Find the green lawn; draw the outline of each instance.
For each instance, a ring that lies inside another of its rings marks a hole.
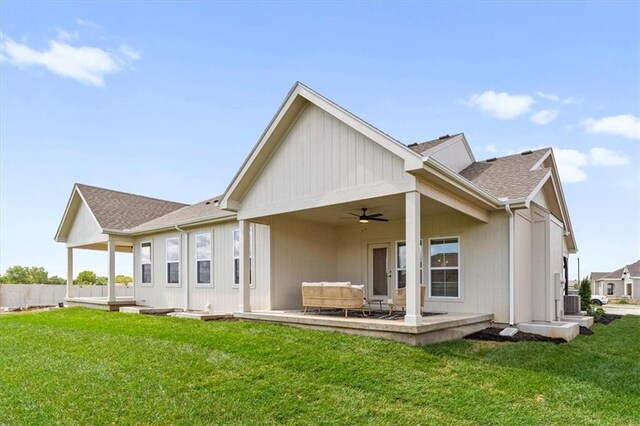
[[[458,424],[640,424],[640,317],[626,317],[607,326],[594,326],[594,336],[580,336],[569,344],[528,343],[506,344],[459,341],[418,348],[381,340],[246,322],[202,322],[164,317],[140,316],[72,308],[39,313],[0,316],[0,424],[175,424],[356,423],[413,424],[435,423]]]

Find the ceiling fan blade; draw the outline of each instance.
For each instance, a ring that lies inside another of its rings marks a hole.
[[[382,218],[377,218],[369,217],[369,220],[376,221],[388,222],[390,220]]]
[[[379,217],[383,216],[383,214],[381,213],[375,213],[377,214],[366,215],[370,218]]]
[[[353,216],[360,217],[361,215],[360,214],[356,214],[348,212],[350,213],[347,213]]]

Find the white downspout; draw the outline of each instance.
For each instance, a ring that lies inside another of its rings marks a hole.
[[[515,322],[515,270],[514,266],[515,258],[515,232],[514,227],[515,218],[509,204],[505,202],[505,209],[510,218],[508,218],[509,224],[508,228],[509,230],[508,244],[509,256],[509,320],[510,326],[513,326]]]
[[[182,229],[177,225],[175,225],[175,229],[182,234],[186,236],[185,240],[186,248],[186,260],[180,262],[180,267],[185,269],[184,298],[184,311],[188,311],[189,295],[189,267],[190,263],[189,258],[189,235],[186,231]],[[181,244],[181,253],[182,251],[182,242]],[[181,256],[182,258],[182,252]]]

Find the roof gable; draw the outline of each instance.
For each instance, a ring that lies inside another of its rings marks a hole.
[[[75,220],[81,204],[84,204],[95,221],[101,232],[118,231],[125,231],[161,216],[186,206],[186,204],[157,199],[149,197],[80,184],[75,184],[55,237],[56,241],[65,241]]]
[[[225,192],[221,201],[221,208],[229,210],[237,210],[239,204],[256,177],[269,161],[286,134],[309,103],[337,119],[403,160],[405,169],[422,168],[422,158],[403,144],[344,109],[297,81],[285,100],[267,127]]]

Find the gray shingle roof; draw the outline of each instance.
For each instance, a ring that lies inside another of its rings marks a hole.
[[[531,170],[534,165],[548,152],[549,148],[534,151],[526,155],[518,154],[483,161],[475,162],[460,172],[460,175],[467,179],[486,191],[498,198],[505,197],[511,199],[520,199],[528,197],[550,169],[544,168]]]
[[[628,270],[631,277],[640,277],[640,259],[636,262],[625,266]],[[606,274],[598,279],[621,279],[624,267],[609,273],[604,273]]]
[[[590,275],[591,282],[592,281],[597,281],[609,274],[608,272],[592,272]]]
[[[233,215],[231,212],[221,210],[218,204],[213,201],[220,200],[220,197],[214,197],[192,205],[186,206],[162,216],[140,225],[130,230],[133,232],[142,232],[169,227],[205,218],[212,218]]]
[[[118,230],[124,230],[132,228],[186,206],[186,204],[163,200],[81,184],[76,184],[76,186],[87,203],[99,224],[103,229]]]
[[[451,135],[445,135],[433,140],[431,140],[419,143],[410,144],[408,147],[415,152],[421,155],[428,150],[429,150],[450,140],[455,137],[460,135],[461,133]]]

